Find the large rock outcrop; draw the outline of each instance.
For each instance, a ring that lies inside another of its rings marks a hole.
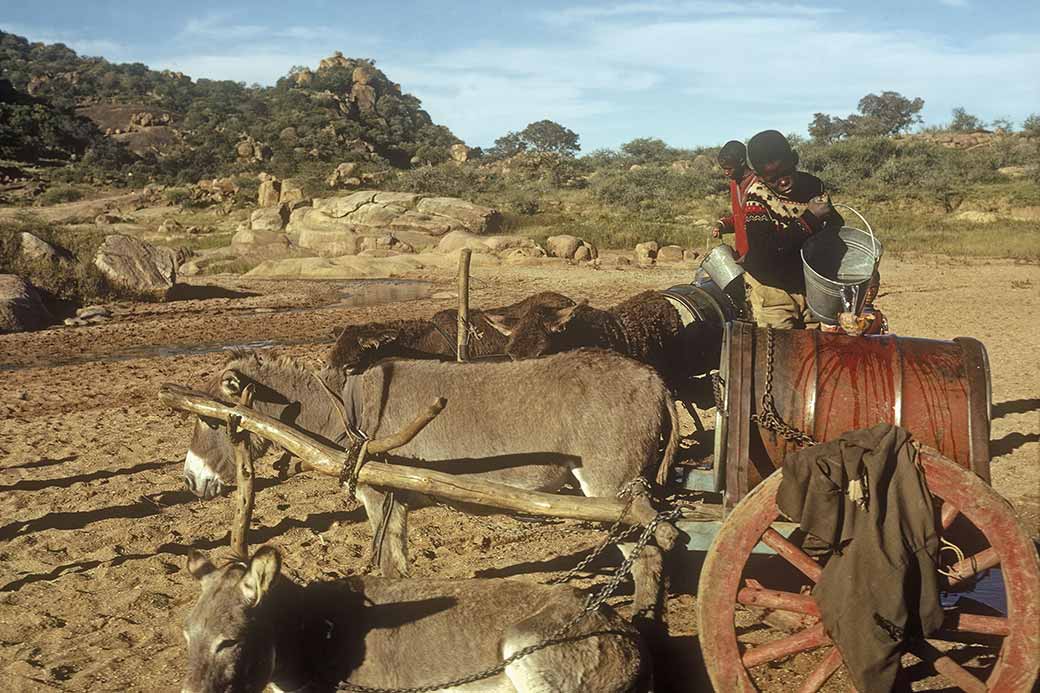
[[[455,198],[431,197],[415,193],[385,192],[366,190],[347,195],[313,200],[312,208],[301,208],[293,212],[287,229],[301,247],[329,257],[359,253],[362,238],[390,233],[401,241],[417,249],[436,245],[439,238],[452,231],[460,230],[478,234],[493,234],[501,225],[501,215],[495,210]]]
[[[17,275],[3,274],[0,277],[0,333],[20,332],[40,329],[54,320],[32,285]]]
[[[136,238],[117,234],[107,236],[95,255],[94,262],[97,267],[112,284],[120,286],[136,294],[146,295],[162,300],[166,298],[176,282],[176,270],[179,263],[176,252],[169,248],[158,247]]]

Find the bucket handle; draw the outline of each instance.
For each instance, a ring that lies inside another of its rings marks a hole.
[[[875,258],[875,262],[877,262],[877,252],[875,235],[869,222],[862,214],[852,207],[846,204],[840,203],[832,203],[832,207],[841,207],[847,209],[855,214],[866,226],[872,241],[872,252]]]

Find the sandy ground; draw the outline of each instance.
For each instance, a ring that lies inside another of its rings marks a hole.
[[[160,382],[195,384],[221,366],[224,346],[275,342],[281,352],[320,364],[331,341],[330,329],[348,323],[424,316],[453,304],[451,297],[401,300],[362,307],[364,284],[344,281],[251,281],[226,276],[186,292],[185,299],[161,305],[120,304],[110,324],[0,337],[0,681],[5,691],[178,691],[184,653],[179,626],[197,592],[183,565],[192,547],[225,552],[230,507],[226,501],[198,502],[186,491],[180,473],[191,421],[158,405],[156,394]],[[946,339],[963,334],[978,337],[988,346],[993,372],[993,480],[1034,536],[1040,523],[1040,392],[1035,316],[1040,312],[1040,267],[931,258],[886,259],[881,304],[900,334]],[[533,524],[498,516],[475,518],[434,506],[412,514],[410,548],[416,576],[523,575],[523,579],[543,579],[573,566],[602,536],[569,523]],[[284,549],[289,574],[308,579],[361,572],[365,568],[369,533],[362,511],[324,478],[301,476],[276,485],[267,459],[259,464],[261,480],[252,538]],[[472,304],[496,306],[551,288],[603,307],[646,288],[661,288],[689,280],[689,269],[592,269],[562,266],[547,268],[477,269],[473,278]],[[668,606],[673,651],[671,663],[658,674],[678,690],[701,689],[692,588],[697,561],[678,568]],[[761,682],[766,690],[787,690],[805,665],[801,656],[770,667]],[[451,289],[451,276],[429,277],[432,296]],[[407,298],[411,288],[399,284],[377,299]],[[579,584],[604,581],[601,574]]]

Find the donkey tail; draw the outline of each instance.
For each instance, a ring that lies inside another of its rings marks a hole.
[[[680,441],[680,430],[678,417],[674,401],[669,395],[664,398],[663,406],[666,411],[670,421],[670,429],[662,460],[658,468],[656,479],[658,485],[663,486],[667,484],[678,450]]]

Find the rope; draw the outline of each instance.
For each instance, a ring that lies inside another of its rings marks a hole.
[[[940,537],[941,544],[940,549],[940,554],[944,551],[952,551],[956,558],[956,562],[959,563],[965,560],[965,554],[961,548],[944,537]],[[949,578],[955,579],[961,576],[951,570],[939,568],[937,572]],[[973,565],[972,568],[974,569],[977,567]],[[977,573],[977,570],[972,571]]]

